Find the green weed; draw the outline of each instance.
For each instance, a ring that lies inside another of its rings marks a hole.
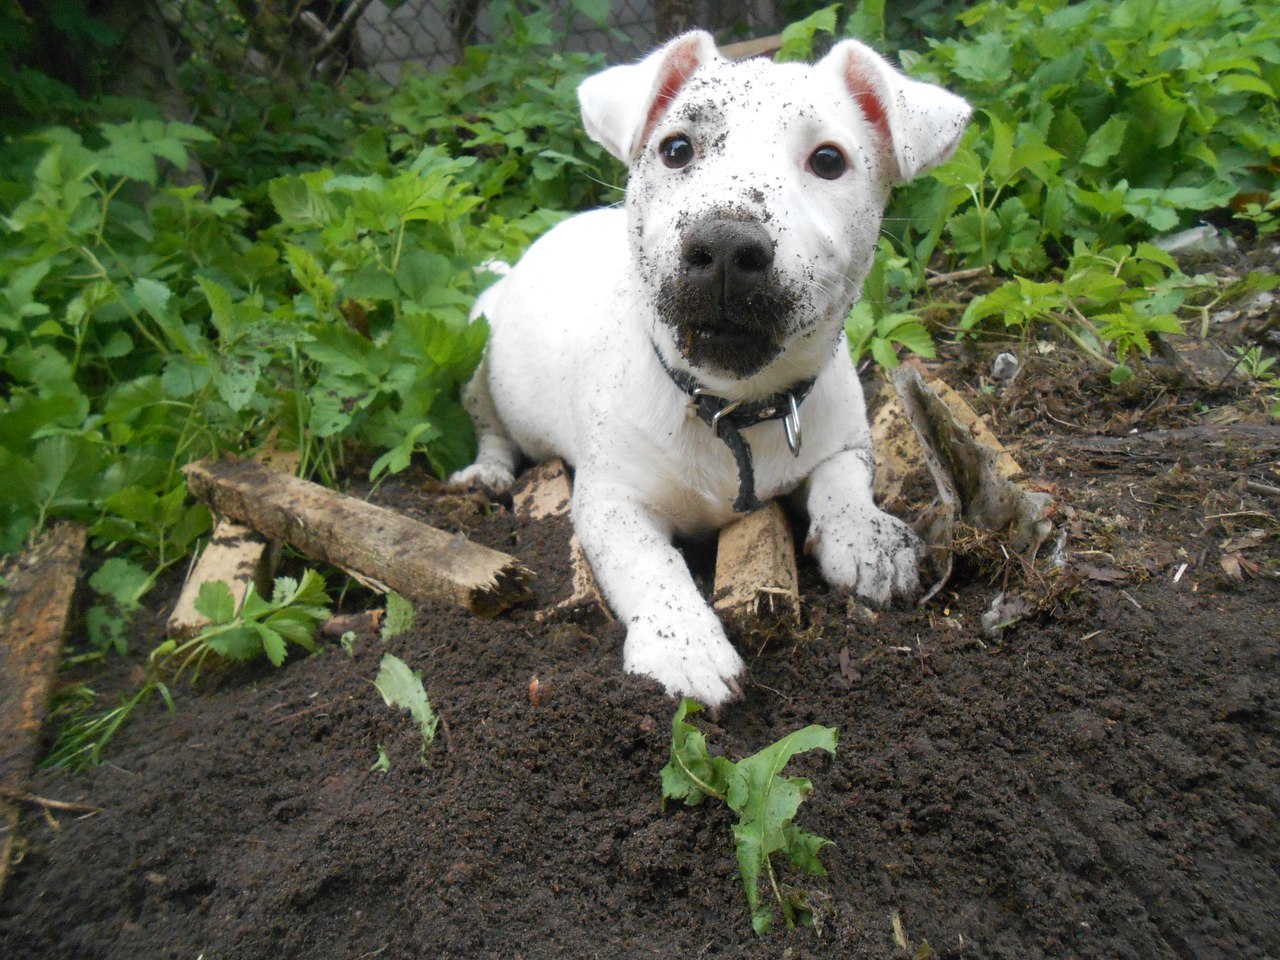
[[[773,909],[761,896],[760,888],[763,875],[788,926],[811,919],[812,913],[802,892],[786,888],[780,883],[771,858],[776,853],[785,853],[793,867],[807,876],[827,876],[817,854],[830,841],[799,829],[792,822],[800,805],[812,791],[812,783],[804,778],[781,776],[781,771],[796,753],[820,748],[834,755],[838,734],[835,729],[812,725],[792,733],[750,757],[736,762],[708,753],[704,734],[686,720],[703,708],[688,698],[683,699],[673,719],[670,759],[661,772],[663,799],[677,799],[693,807],[709,797],[722,801],[739,816],[733,828],[737,857],[755,932],[766,933],[774,919]]]

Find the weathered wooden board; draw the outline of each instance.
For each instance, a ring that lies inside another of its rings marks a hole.
[[[72,524],[61,524],[46,531],[27,551],[7,561],[0,570],[6,582],[0,595],[0,832],[0,891],[4,886],[19,819],[18,797],[24,795],[30,770],[35,760],[39,734],[60,655],[85,543],[85,528]]]
[[[513,508],[521,520],[534,522],[553,517],[569,517],[571,510],[572,486],[566,465],[559,458],[542,463],[534,468],[513,494]],[[592,606],[598,608],[606,617],[613,618],[602,595],[580,542],[575,534],[571,534],[569,547],[572,581],[570,596],[558,602],[546,612],[550,614]]]

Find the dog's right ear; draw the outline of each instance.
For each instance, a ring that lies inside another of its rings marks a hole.
[[[637,64],[614,67],[588,78],[577,88],[586,133],[629,167],[682,86],[703,63],[721,59],[710,34],[701,30],[689,32],[675,38]]]

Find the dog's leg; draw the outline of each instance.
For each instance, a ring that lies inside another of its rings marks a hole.
[[[580,470],[573,497],[574,526],[602,590],[618,618],[628,625],[623,661],[624,670],[656,678],[671,695],[687,695],[714,709],[742,695],[738,681],[744,670],[743,661],[728,640],[723,627],[698,590],[681,555],[671,543],[671,531],[667,523],[626,488],[587,476]]]
[[[469,466],[452,474],[447,482],[457,486],[477,486],[494,493],[505,493],[512,486],[520,449],[508,435],[497,412],[489,387],[488,355],[486,351],[472,379],[462,390],[463,402],[474,423],[478,440],[478,449],[475,461]]]
[[[873,463],[869,449],[861,448],[841,451],[815,468],[807,482],[806,499],[810,522],[805,551],[815,554],[824,578],[833,586],[849,589],[874,606],[884,606],[895,596],[907,598],[919,592],[918,566],[924,550],[920,540],[904,522],[878,509],[871,496]]]

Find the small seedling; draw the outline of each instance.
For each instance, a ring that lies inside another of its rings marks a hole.
[[[383,655],[375,685],[388,705],[407,709],[419,725],[423,740],[420,757],[425,764],[427,750],[434,738],[439,719],[430,705],[420,675],[414,672],[401,660],[392,654],[388,653]]]
[[[96,713],[89,712],[98,697],[92,690],[83,686],[78,688],[73,699],[79,703],[67,704],[73,717],[62,726],[52,749],[40,766],[59,766],[77,770],[96,765],[100,760],[102,752],[137,707],[158,692],[171,712],[177,711],[171,695],[165,684],[151,677],[131,698],[121,697],[120,706]]]
[[[263,599],[251,585],[238,613],[230,588],[222,581],[209,582],[202,586],[195,605],[197,611],[212,621],[197,636],[184,642],[169,640],[156,647],[150,658],[153,667],[176,663],[173,678],[175,682],[188,667],[193,667],[193,680],[198,678],[201,667],[210,654],[236,660],[249,660],[263,654],[276,666],[283,664],[289,642],[314,652],[314,634],[330,615],[324,578],[314,570],[306,570],[300,581],[289,577],[276,577],[271,600]]]
[[[387,594],[385,611],[380,634],[380,639],[384,643],[388,640],[409,630],[412,626],[416,616],[416,612],[412,603],[396,592],[392,591]]]
[[[686,697],[673,718],[670,760],[661,772],[664,799],[678,799],[693,807],[709,796],[725,802],[740,818],[733,828],[738,862],[755,931],[761,935],[769,929],[775,916],[772,906],[764,902],[759,889],[762,871],[788,926],[812,920],[812,913],[801,893],[782,892],[771,859],[772,855],[783,851],[801,874],[823,877],[827,874],[818,857],[820,849],[832,841],[800,830],[792,822],[799,806],[813,789],[807,778],[781,776],[780,772],[795,754],[818,748],[834,754],[838,736],[837,729],[813,725],[794,732],[751,756],[737,762],[709,754],[703,733],[686,720],[704,708]]]

